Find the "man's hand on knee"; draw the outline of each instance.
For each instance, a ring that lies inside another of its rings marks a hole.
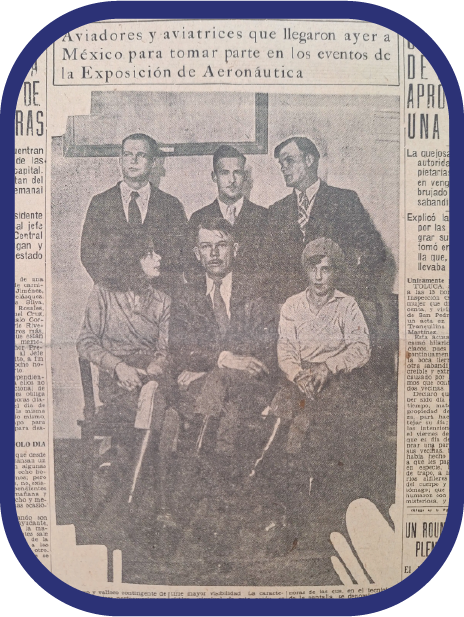
[[[269,374],[269,371],[265,364],[256,358],[249,356],[242,356],[234,354],[230,352],[224,352],[221,357],[220,368],[226,368],[243,371],[247,372],[250,376],[257,377]]]
[[[177,377],[177,382],[180,388],[186,390],[192,382],[202,377],[207,373],[203,372],[194,372],[185,370]]]
[[[151,376],[159,376],[163,374],[163,368],[158,362],[154,361],[151,361],[146,370],[147,374]]]

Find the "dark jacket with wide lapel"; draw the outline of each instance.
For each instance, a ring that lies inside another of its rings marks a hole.
[[[111,276],[117,266],[117,247],[126,241],[129,242],[132,230],[125,217],[119,184],[106,191],[93,197],[89,206],[83,228],[81,243],[81,261],[96,284]],[[187,235],[187,221],[183,206],[178,199],[151,185],[151,189],[147,213],[142,228],[153,238],[155,246],[163,258],[162,269],[169,274],[181,273],[183,269],[185,247]]]
[[[171,308],[169,343],[175,375],[179,374],[184,370],[195,372],[207,372],[217,366],[219,356],[222,351],[229,351],[235,354],[255,357],[264,362],[273,373],[277,370],[276,350],[277,334],[276,318],[277,312],[271,305],[256,297],[250,291],[250,284],[241,281],[234,272],[230,305],[230,327],[226,336],[221,336],[214,314],[210,297],[206,297],[206,282],[204,273],[201,277],[196,277],[194,282],[185,284],[174,297]]]
[[[236,239],[239,244],[239,249],[235,266],[236,271],[242,274],[256,274],[259,266],[259,254],[264,236],[268,213],[267,209],[253,203],[245,197],[242,208],[234,224],[234,228],[236,235]],[[217,198],[214,202],[198,210],[192,214],[189,223],[191,243],[192,248],[196,241],[196,232],[201,222],[208,218],[223,218]],[[199,272],[195,265],[194,257],[192,260],[193,269]]]
[[[340,246],[345,253],[346,265],[338,287],[346,293],[364,298],[372,298],[375,294],[376,286],[386,258],[386,249],[381,237],[354,191],[329,186],[323,181],[316,195],[304,235],[298,224],[298,206],[296,193],[294,192],[270,206],[265,244],[263,252],[263,269],[268,269],[268,288],[272,286],[272,294],[279,302],[303,290],[308,285],[301,265],[301,255],[306,244],[320,237],[330,238]]]

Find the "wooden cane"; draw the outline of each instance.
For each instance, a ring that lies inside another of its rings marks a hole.
[[[196,454],[199,455],[201,449],[204,436],[207,426],[209,420],[209,416],[205,415],[199,435],[196,444]]]
[[[145,453],[147,448],[151,433],[151,429],[147,429],[143,438],[139,455],[137,463],[135,470],[132,484],[131,489],[128,500],[128,504],[132,503],[133,497],[138,479],[142,465]]]
[[[255,476],[256,472],[256,468],[263,459],[266,451],[268,450],[272,443],[277,433],[278,428],[279,428],[281,421],[280,417],[278,417],[274,425],[273,430],[270,437],[263,450],[260,457],[257,459],[251,472],[249,475],[250,478]]]

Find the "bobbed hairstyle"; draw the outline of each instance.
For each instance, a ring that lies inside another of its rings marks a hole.
[[[325,256],[327,257],[332,267],[337,270],[343,269],[345,262],[345,256],[339,245],[329,238],[321,237],[308,243],[303,251],[301,260],[303,269],[306,270],[319,264]]]
[[[130,230],[124,236],[119,238],[112,246],[110,255],[108,257],[112,272],[102,283],[106,287],[114,291],[130,291],[139,292],[146,288],[149,282],[143,271],[140,261],[151,252],[158,253],[152,237],[143,231],[135,230]]]

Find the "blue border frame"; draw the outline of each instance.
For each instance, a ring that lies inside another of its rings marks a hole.
[[[435,70],[446,92],[450,118],[451,171],[458,170],[464,162],[464,154],[458,149],[464,133],[463,102],[457,79],[447,58],[430,36],[410,20],[395,12],[372,4],[357,2],[288,2],[284,3],[240,2],[178,2],[174,3],[158,2],[121,1],[92,4],[69,12],[47,25],[29,42],[17,59],[9,75],[3,95],[0,128],[5,146],[1,154],[2,184],[5,188],[8,211],[5,218],[12,226],[5,225],[4,241],[1,245],[2,263],[9,265],[4,279],[13,287],[14,258],[12,228],[14,208],[14,112],[22,84],[35,59],[57,39],[69,31],[91,22],[105,19],[168,18],[198,19],[307,18],[359,19],[376,23],[395,31],[419,48]],[[81,610],[104,615],[185,615],[189,614],[216,615],[252,614],[257,615],[361,615],[383,610],[403,601],[427,584],[445,562],[456,540],[462,519],[464,484],[458,475],[463,462],[458,447],[458,440],[464,425],[462,416],[455,408],[450,415],[450,499],[446,525],[430,557],[404,581],[386,591],[368,597],[346,600],[315,600],[282,604],[268,599],[244,600],[239,604],[231,600],[181,600],[176,602],[160,599],[132,599],[121,602],[84,593],[59,580],[38,561],[27,544],[18,522],[14,497],[14,414],[6,413],[5,429],[0,435],[0,468],[5,471],[0,493],[4,526],[10,545],[23,568],[46,591],[61,601]],[[5,348],[9,350],[3,366],[4,406],[8,411],[14,408],[14,364],[11,357],[14,351],[14,329],[9,327],[4,329]],[[459,382],[458,350],[462,349],[464,336],[457,311],[452,312],[450,322],[453,339],[451,347],[451,381]],[[458,206],[452,209],[453,225],[457,228],[464,218]],[[2,311],[8,325],[13,323],[14,310],[13,303]],[[450,257],[453,264],[459,255],[458,241],[450,245]],[[451,188],[452,201],[457,203],[460,192],[457,181]],[[455,390],[451,385],[451,401],[457,405]],[[452,287],[452,299],[457,294]]]

